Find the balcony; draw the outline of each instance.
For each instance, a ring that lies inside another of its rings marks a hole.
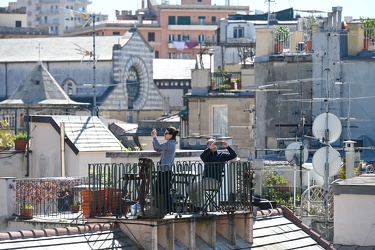
[[[128,219],[140,217],[147,219],[162,218],[167,215],[173,215],[177,217],[187,216],[197,213],[205,214],[214,213],[226,213],[238,211],[252,212],[251,198],[252,194],[252,179],[253,173],[250,162],[213,163],[206,166],[201,162],[176,162],[172,167],[171,176],[163,179],[157,170],[162,166],[153,163],[152,159],[140,158],[138,163],[128,164],[90,164],[89,169],[89,178],[49,178],[16,180],[12,188],[15,192],[17,213],[20,219],[28,219],[46,217],[62,218],[78,221],[88,218],[102,216]],[[221,174],[216,181],[201,192],[192,192],[193,183],[197,183],[205,179],[210,175],[214,176],[216,172],[204,171],[205,168],[217,167],[222,168]],[[20,214],[27,208],[33,209],[29,215]],[[78,211],[73,208],[76,204],[80,205]],[[193,203],[193,193],[195,198]]]
[[[364,28],[364,50],[373,51],[375,50],[375,44],[374,40],[375,28]]]
[[[211,80],[211,90],[225,91],[226,90],[240,90],[241,88],[241,72],[218,71],[213,73]]]
[[[16,214],[18,214],[20,219],[28,220],[36,217],[41,218],[45,217],[52,218],[56,218],[70,220],[74,220],[83,219],[81,213],[82,195],[81,197],[82,185],[87,182],[86,178],[48,178],[34,179],[28,178],[30,179],[18,179],[14,181],[14,185],[10,185],[11,190],[15,191],[15,205]]]

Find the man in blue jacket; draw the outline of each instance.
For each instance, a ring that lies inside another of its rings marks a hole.
[[[207,142],[207,147],[200,156],[201,159],[205,164],[204,170],[202,176],[202,180],[197,182],[193,183],[187,187],[187,192],[190,198],[191,203],[195,206],[195,210],[198,211],[203,207],[204,203],[204,193],[206,189],[219,189],[224,171],[225,162],[235,159],[237,155],[234,150],[230,147],[226,141],[219,142],[222,145],[216,145],[219,143],[213,139],[209,139]],[[217,146],[222,146],[229,152],[218,152]]]

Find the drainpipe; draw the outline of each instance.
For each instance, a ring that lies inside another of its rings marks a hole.
[[[26,120],[27,118],[26,125],[27,138],[26,151],[27,164],[26,173],[25,177],[29,177],[30,173],[30,152],[29,148],[30,132],[30,122],[29,109],[29,105],[26,110]]]
[[[201,133],[201,122],[200,124],[201,116],[201,102],[199,98],[198,100],[198,111],[197,109],[198,113],[198,126],[199,136]]]
[[[64,122],[61,122],[60,125],[60,139],[61,157],[61,177],[66,177],[65,160],[65,126]]]

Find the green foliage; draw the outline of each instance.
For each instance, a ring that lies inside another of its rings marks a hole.
[[[288,27],[284,26],[276,26],[275,31],[275,42],[281,42],[279,43],[287,42],[289,38],[290,33],[290,29]]]
[[[302,19],[303,32],[306,40],[311,40],[312,36],[312,29],[313,25],[315,25],[319,24],[320,21],[321,20],[312,15],[305,17]]]
[[[364,33],[365,37],[365,38],[369,38],[373,40],[374,38],[375,20],[375,19],[366,18],[368,19],[366,19],[362,17],[360,17],[360,21],[362,22],[365,29]]]
[[[28,203],[27,203],[23,205],[23,208],[26,209],[33,209],[33,205]]]
[[[263,186],[264,192],[262,192],[266,195],[267,199],[275,201],[279,204],[284,204],[288,206],[288,207],[292,207],[293,203],[293,191],[290,185],[286,179],[286,178],[279,174],[277,172],[274,167],[271,167],[267,172],[263,179]]]
[[[220,84],[218,86],[219,90],[230,89],[230,85],[225,83]]]
[[[27,134],[24,132],[20,132],[16,134],[13,139],[16,140],[27,140]]]
[[[0,133],[0,150],[5,150],[10,149],[13,145],[13,134],[8,129],[8,122],[4,120],[3,119],[0,123],[1,128]]]

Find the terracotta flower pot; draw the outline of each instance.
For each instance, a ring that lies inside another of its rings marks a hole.
[[[14,141],[15,147],[15,149],[18,150],[23,150],[23,152],[26,148],[27,142],[26,140],[16,140]]]
[[[20,216],[19,218],[24,220],[28,219],[32,219],[33,217],[33,208],[20,208]]]
[[[80,206],[78,205],[71,205],[70,207],[72,212],[74,213],[78,213],[79,211]]]

